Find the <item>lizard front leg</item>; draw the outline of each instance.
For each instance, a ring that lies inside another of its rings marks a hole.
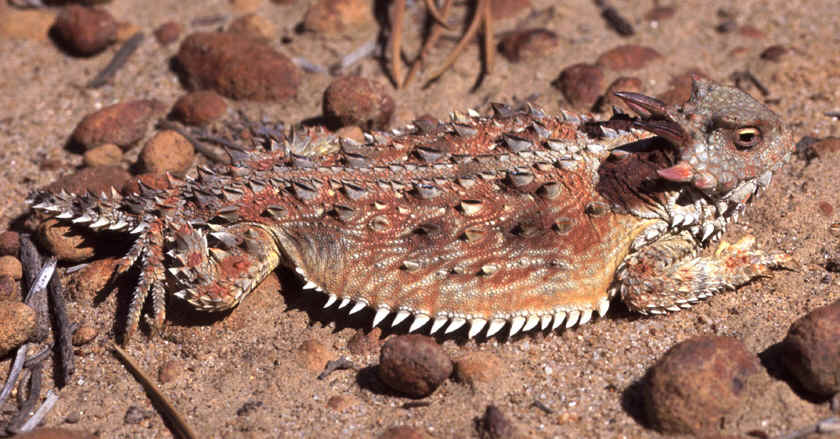
[[[625,259],[626,264],[620,271],[617,277],[622,299],[631,310],[645,314],[660,314],[685,308],[724,289],[733,289],[750,281],[755,278],[768,275],[770,268],[791,268],[794,264],[789,256],[780,252],[767,253],[754,248],[755,238],[749,234],[734,244],[722,241],[712,257],[697,257],[693,254],[698,245],[688,232],[677,235],[668,236],[648,245]]]

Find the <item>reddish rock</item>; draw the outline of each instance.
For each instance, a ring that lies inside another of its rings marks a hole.
[[[0,233],[0,256],[10,255],[11,256],[18,256],[20,247],[20,237],[18,233],[13,231],[7,231]]]
[[[0,276],[5,275],[11,276],[14,280],[20,280],[22,276],[22,266],[20,260],[15,256],[7,255],[5,256],[0,256]]]
[[[818,209],[822,215],[828,218],[830,218],[833,214],[834,209],[832,205],[829,203],[825,201],[820,201],[817,205]]]
[[[131,178],[131,174],[119,167],[107,166],[84,168],[72,174],[64,176],[47,186],[45,190],[56,193],[62,190],[75,194],[83,194],[89,191],[97,195],[103,193],[110,196],[112,187],[119,192],[123,187]]]
[[[352,396],[346,395],[337,395],[330,398],[327,402],[327,406],[331,409],[338,412],[342,412],[354,406],[358,405],[360,401],[356,398]]]
[[[165,130],[157,133],[147,142],[140,154],[139,161],[140,166],[147,172],[154,173],[164,173],[168,172],[175,175],[183,176],[192,164],[195,156],[195,151],[191,142],[183,136],[175,131],[169,130]]]
[[[88,432],[58,428],[42,428],[29,432],[20,434],[13,436],[17,439],[96,439],[98,436]]]
[[[122,148],[112,143],[107,143],[92,148],[86,151],[83,157],[85,165],[89,167],[106,166],[118,166],[122,160],[123,156]]]
[[[116,21],[107,11],[76,5],[71,5],[65,7],[58,16],[53,27],[57,37],[71,53],[85,56],[93,55],[100,52],[116,40],[117,26]]]
[[[765,33],[759,29],[751,25],[745,25],[738,28],[738,33],[743,36],[750,38],[758,39],[762,39],[765,37]]]
[[[673,77],[670,81],[670,88],[657,97],[668,105],[680,105],[688,101],[691,95],[693,81],[696,79],[710,79],[706,74],[698,69],[691,69]]]
[[[104,293],[108,282],[115,270],[119,262],[118,258],[109,257],[92,261],[83,268],[66,276],[66,289],[70,298],[73,300],[88,304],[92,304],[96,297]]]
[[[810,145],[811,149],[819,155],[832,154],[840,151],[840,137],[829,137],[820,139]]]
[[[199,90],[185,95],[178,99],[172,109],[172,117],[187,125],[202,126],[219,119],[227,112],[227,104],[223,97],[211,90]]]
[[[415,334],[392,337],[381,348],[380,361],[377,369],[379,378],[392,389],[415,398],[421,398],[429,395],[452,374],[453,368],[452,362],[444,351],[431,337]]]
[[[231,23],[227,30],[229,32],[268,42],[275,39],[277,31],[276,27],[274,23],[262,16],[255,14],[248,14],[238,18]]]
[[[48,253],[53,255],[61,261],[68,262],[81,262],[89,259],[93,257],[95,253],[92,243],[81,234],[78,229],[74,228],[55,219],[49,219],[40,224],[38,231],[38,240]]]
[[[139,184],[140,181],[147,187],[158,190],[164,190],[172,188],[170,182],[166,175],[157,173],[144,173],[136,176],[136,178],[132,178],[124,185],[122,193],[125,195],[129,194],[140,193],[141,191]]]
[[[107,143],[112,143],[126,149],[144,137],[151,121],[162,114],[166,110],[162,103],[156,100],[136,100],[112,105],[85,116],[73,132],[72,140],[87,149]]]
[[[334,79],[324,94],[323,103],[324,116],[336,124],[341,126],[358,125],[365,129],[385,129],[393,114],[395,107],[394,100],[387,93],[384,85],[379,82],[356,76],[345,76]]]
[[[747,351],[741,342],[731,337],[715,336],[699,336],[675,345],[651,368],[644,392],[646,411],[653,425],[662,433],[718,433],[724,420],[735,415],[745,404],[751,394],[759,390],[762,370],[757,356]]]
[[[528,61],[545,56],[553,51],[558,45],[558,38],[556,34],[546,29],[526,29],[528,30],[514,31],[510,32],[504,35],[499,44],[501,54],[511,62]]]
[[[613,108],[617,108],[627,114],[635,114],[630,109],[625,102],[616,96],[615,92],[621,91],[639,93],[643,93],[643,83],[639,78],[633,77],[619,77],[608,86],[600,102],[599,109],[600,112],[611,112]]]
[[[187,86],[192,89],[212,89],[225,96],[235,99],[248,99],[262,101],[281,101],[295,96],[300,79],[300,72],[288,57],[277,52],[271,47],[255,39],[226,32],[198,32],[188,36],[182,43],[176,59],[183,70]]]
[[[455,376],[457,380],[472,386],[494,382],[503,370],[503,361],[497,356],[489,352],[483,352],[479,351],[470,353],[455,362]]]
[[[296,352],[298,363],[303,367],[313,372],[319,373],[323,371],[328,361],[333,361],[336,357],[335,352],[329,347],[324,344],[320,341],[314,339],[310,339],[302,343],[298,348]]]
[[[676,8],[672,6],[656,6],[649,10],[645,15],[645,19],[649,21],[663,21],[672,18],[676,12]]]
[[[94,327],[87,325],[82,325],[73,333],[72,338],[72,344],[75,346],[81,346],[89,343],[95,339],[97,335],[97,331]]]
[[[589,110],[596,102],[603,88],[604,74],[600,67],[596,65],[583,63],[570,66],[564,69],[557,80],[553,84],[559,89],[570,104],[577,109],[584,110]]]
[[[160,45],[165,46],[177,41],[183,31],[183,26],[181,23],[174,21],[168,21],[154,30],[154,36]]]
[[[340,127],[335,133],[337,136],[342,137],[348,138],[356,141],[360,143],[364,143],[364,131],[360,127],[353,125]]]
[[[829,305],[815,309],[792,324],[783,343],[783,351],[782,360],[785,366],[803,387],[810,392],[827,397],[840,392],[840,328],[840,300]]]
[[[28,341],[35,333],[36,327],[36,315],[34,310],[27,305],[19,301],[8,300],[6,301],[0,301],[0,358],[4,357],[24,343]]]
[[[375,23],[372,8],[373,4],[366,0],[317,0],[306,12],[303,19],[303,29],[330,37],[345,36],[351,36],[372,27]]]
[[[355,355],[365,355],[378,352],[382,343],[380,339],[382,333],[381,329],[377,327],[366,333],[361,329],[357,330],[347,343],[347,347],[350,352]]]
[[[610,69],[616,71],[638,70],[644,68],[650,62],[661,57],[660,53],[654,49],[649,47],[631,44],[619,46],[609,50],[598,57],[596,63],[604,68]]]

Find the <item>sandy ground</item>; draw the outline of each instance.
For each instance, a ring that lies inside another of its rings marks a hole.
[[[826,153],[808,163],[796,158],[778,174],[769,190],[723,238],[731,241],[752,232],[762,247],[784,249],[803,265],[799,272],[783,272],[668,317],[642,318],[616,304],[609,315],[584,326],[554,334],[531,334],[504,341],[443,340],[443,347],[454,359],[478,350],[493,352],[503,360],[503,374],[494,384],[474,389],[449,380],[420,407],[404,408],[410,400],[384,392],[368,378],[377,356],[351,356],[345,345],[358,328],[366,328],[373,314],[367,310],[351,318],[319,310],[324,298],[292,291],[257,293],[224,321],[194,321],[177,315],[161,337],[141,336],[127,348],[153,374],[168,360],[178,360],[186,369],[176,380],[161,386],[202,437],[373,437],[393,425],[410,425],[442,438],[475,436],[474,421],[490,403],[499,406],[527,436],[539,437],[657,437],[639,417],[637,383],[653,363],[673,344],[700,334],[730,335],[741,339],[752,352],[765,353],[782,340],[790,324],[802,314],[840,298],[839,277],[823,268],[826,255],[838,255],[840,241],[827,230],[839,214],[825,215],[817,207],[821,201],[840,210],[840,192],[835,190],[840,153]],[[550,112],[564,106],[563,97],[549,84],[566,65],[593,61],[597,55],[619,44],[636,43],[656,48],[665,57],[632,75],[642,79],[646,93],[663,93],[671,76],[695,67],[726,83],[733,71],[750,70],[769,88],[771,106],[792,126],[795,138],[840,136],[840,123],[823,112],[840,109],[840,28],[835,1],[803,1],[679,2],[675,17],[655,24],[642,19],[655,2],[613,1],[636,27],[636,35],[625,39],[608,29],[591,0],[573,0],[555,3],[553,17],[538,23],[561,36],[553,55],[517,65],[498,58],[495,72],[475,91],[470,91],[480,67],[478,45],[472,45],[442,80],[424,89],[417,82],[403,90],[390,90],[398,104],[397,122],[427,113],[445,119],[450,109],[485,108],[488,102],[509,102],[533,95]],[[136,98],[156,98],[171,105],[184,91],[168,64],[178,45],[162,48],[150,37],[110,85],[94,91],[81,86],[106,65],[114,48],[89,60],[67,56],[47,41],[0,40],[0,183],[0,230],[27,212],[25,194],[80,166],[82,157],[63,146],[82,116],[111,103]],[[101,331],[95,342],[77,349],[77,372],[46,421],[46,425],[82,428],[108,438],[166,438],[172,434],[141,387],[107,349],[117,312],[117,292],[98,304],[71,302],[71,317]],[[288,7],[264,2],[257,11],[277,24],[279,33],[292,41],[275,46],[282,52],[327,66],[363,42],[366,37],[329,40],[293,31],[311,2],[301,0]],[[801,400],[784,381],[774,381],[767,398],[736,431],[762,430],[773,435],[809,424],[829,414],[826,404]],[[226,0],[196,2],[120,0],[105,7],[118,19],[132,22],[147,32],[170,19],[187,23],[200,16],[238,14]],[[281,104],[233,103],[248,113],[293,123],[320,115],[322,93],[332,78],[325,74],[306,74],[296,99]],[[342,370],[322,381],[296,361],[298,345],[309,339],[319,340],[356,363],[362,371]],[[741,25],[748,24],[763,32],[763,38],[716,32],[719,7],[727,7]],[[388,83],[378,60],[368,59],[353,69],[361,75]],[[761,50],[780,43],[789,49],[779,62],[760,60]],[[525,13],[497,24],[497,32],[528,25]],[[354,401],[343,412],[328,408],[325,401],[340,394]],[[123,422],[132,405],[150,412],[139,424]],[[407,37],[410,50],[418,46],[418,26],[408,26]],[[431,58],[434,66],[453,45],[448,39]],[[549,0],[533,0],[534,12],[553,6]],[[554,411],[550,415],[531,405],[537,399]],[[423,14],[420,5],[408,11],[413,19]],[[66,418],[78,416],[78,425],[65,424]],[[0,361],[3,376],[11,361]],[[608,73],[607,84],[618,74]]]

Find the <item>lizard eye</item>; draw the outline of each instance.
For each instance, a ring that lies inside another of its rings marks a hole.
[[[761,134],[758,128],[751,127],[736,129],[736,136],[734,140],[735,145],[740,149],[747,149],[751,148],[757,144],[761,138]]]

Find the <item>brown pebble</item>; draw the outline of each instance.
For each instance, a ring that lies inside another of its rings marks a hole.
[[[510,32],[504,35],[499,43],[500,53],[507,58],[510,62],[529,61],[543,57],[552,52],[558,45],[558,38],[557,34],[549,30],[540,28],[541,29],[530,29]]]
[[[745,25],[738,28],[738,33],[743,36],[750,38],[758,39],[762,39],[765,37],[765,33],[757,28],[751,25]]]
[[[7,300],[19,300],[23,297],[20,296],[20,287],[19,282],[15,281],[11,276],[7,275],[0,275],[0,301]]]
[[[617,108],[627,114],[634,114],[624,101],[617,97],[614,93],[621,91],[639,93],[643,93],[643,84],[640,78],[633,77],[619,77],[610,84],[604,93],[599,106],[599,111],[608,113]]]
[[[502,20],[514,17],[522,12],[530,9],[532,4],[530,0],[490,0],[490,7],[493,20]]]
[[[357,398],[347,395],[337,395],[331,397],[327,402],[327,406],[331,409],[338,412],[342,412],[356,405],[360,402]]]
[[[88,432],[75,430],[70,430],[62,428],[42,428],[29,432],[20,434],[13,436],[17,439],[94,439],[99,436]]]
[[[415,398],[421,398],[429,395],[452,374],[453,364],[441,347],[430,337],[417,334],[392,337],[383,345],[380,355],[380,362],[377,369],[379,378],[392,389]]]
[[[169,21],[157,27],[154,31],[154,36],[161,46],[166,46],[176,41],[180,36],[183,31],[183,26],[181,23],[174,21]]]
[[[397,426],[390,428],[381,434],[377,439],[427,439],[430,437],[425,432],[425,431],[418,428],[407,426]]]
[[[109,12],[104,10],[76,5],[65,6],[57,17],[53,28],[57,37],[63,44],[66,49],[75,54],[83,56],[89,56],[100,52],[116,40],[117,27],[116,22]]]
[[[20,237],[18,233],[14,231],[7,231],[0,233],[0,256],[9,255],[14,256],[18,256],[20,247]]]
[[[320,341],[314,339],[310,339],[302,343],[297,349],[296,353],[299,364],[310,371],[319,373],[323,371],[328,361],[333,361],[336,357],[335,352],[329,347]]]
[[[156,117],[162,115],[165,109],[162,103],[153,99],[148,100],[140,100],[118,103],[107,107],[85,116],[73,132],[72,140],[87,149],[107,143],[114,143],[125,150],[143,138],[151,121]]]
[[[265,41],[270,41],[274,40],[277,33],[277,29],[274,23],[262,16],[255,14],[248,14],[238,18],[231,23],[227,30],[229,32]]]
[[[267,44],[254,39],[226,32],[198,32],[190,35],[184,39],[176,56],[177,62],[184,73],[188,87],[193,90],[210,89],[233,99],[247,99],[261,101],[282,101],[296,96],[301,73],[288,57],[279,53]]]
[[[107,143],[92,148],[86,151],[83,157],[85,165],[89,167],[104,166],[118,166],[122,160],[123,156],[122,148],[112,143]]]
[[[314,32],[328,37],[349,36],[357,35],[370,28],[375,24],[372,7],[372,3],[366,0],[319,0],[310,6],[303,18],[303,28],[308,31]]]
[[[828,397],[840,391],[840,325],[840,300],[831,304],[814,310],[799,319],[792,324],[785,339],[782,344],[783,348],[782,362],[791,373],[806,390],[815,394]]]
[[[777,62],[781,60],[781,58],[789,51],[786,47],[782,45],[774,45],[767,48],[760,53],[760,58],[765,60]]]
[[[821,214],[826,217],[830,218],[833,214],[833,206],[829,203],[825,201],[822,201],[818,203],[818,208]]]
[[[325,91],[323,101],[323,109],[325,117],[333,123],[340,126],[357,125],[365,129],[385,129],[393,114],[395,107],[394,99],[387,93],[384,85],[377,81],[351,75],[336,78]]]
[[[7,255],[5,256],[0,256],[0,275],[7,275],[11,276],[14,280],[20,280],[22,276],[22,266],[20,260],[15,256]]]
[[[0,38],[5,39],[21,39],[47,42],[50,28],[54,25],[56,13],[53,10],[44,8],[28,9],[21,9],[10,7],[4,7],[0,6]]]
[[[692,84],[695,79],[709,79],[708,75],[698,69],[691,69],[673,77],[669,82],[670,88],[657,97],[668,105],[680,105],[686,102],[690,98],[692,90]]]
[[[118,258],[109,257],[92,261],[83,268],[66,276],[66,289],[70,298],[73,300],[82,302],[86,304],[91,304],[97,296],[103,295],[104,289],[115,270],[119,262]]]
[[[354,335],[347,341],[347,347],[350,352],[355,355],[366,355],[378,352],[382,343],[380,339],[382,332],[381,328],[377,327],[366,333],[363,329],[358,329]]]
[[[559,89],[570,104],[577,109],[583,110],[587,110],[591,109],[598,99],[603,88],[604,75],[602,69],[597,65],[581,63],[570,66],[563,70],[557,80],[552,84]]]
[[[477,425],[478,435],[480,439],[501,439],[512,438],[516,436],[516,429],[502,412],[495,405],[488,405],[483,416],[479,420]]]
[[[73,333],[72,340],[72,344],[75,346],[81,346],[89,343],[95,339],[97,335],[97,331],[94,327],[87,325],[82,325]]]
[[[179,176],[183,176],[192,164],[195,156],[195,151],[191,142],[176,131],[169,130],[165,130],[157,133],[146,143],[141,152],[138,160],[141,168],[147,172],[154,173],[164,173],[168,172]]]
[[[644,16],[646,20],[651,21],[663,21],[672,18],[676,12],[676,8],[672,6],[656,6],[649,10]]]
[[[182,375],[185,369],[184,362],[176,359],[167,361],[159,368],[158,379],[161,384],[166,384],[174,381]]]
[[[226,113],[228,107],[224,98],[217,93],[211,90],[199,90],[187,94],[179,98],[174,105],[172,111],[172,117],[187,125],[202,126],[219,119]]]
[[[106,195],[110,195],[112,187],[119,191],[131,178],[131,174],[121,168],[113,166],[102,166],[100,167],[94,167],[84,168],[72,174],[66,175],[60,178],[46,187],[45,190],[56,193],[62,190],[75,194],[83,194],[90,192],[98,195],[104,192]]]
[[[348,125],[350,126],[345,126],[338,129],[335,134],[340,137],[348,138],[356,141],[360,143],[364,143],[364,131],[359,127],[355,125]]]
[[[748,351],[738,339],[722,336],[698,336],[675,345],[651,368],[646,385],[643,389],[646,411],[652,424],[662,433],[717,433],[726,419],[735,416],[735,411],[743,407],[750,393],[757,390],[756,382],[761,379],[761,367],[757,356]]]
[[[27,305],[18,301],[8,300],[6,301],[0,301],[0,358],[4,357],[27,341],[35,334],[36,328],[36,318],[35,311]]]
[[[78,232],[79,230],[61,222],[55,219],[49,219],[40,224],[38,231],[38,239],[40,243],[48,252],[64,262],[81,262],[89,259],[93,257],[95,252],[91,242]]]
[[[619,71],[638,70],[644,68],[650,62],[661,57],[660,53],[654,49],[649,47],[631,44],[619,46],[609,50],[598,57],[596,64],[608,69]]]
[[[840,152],[840,137],[829,137],[820,139],[809,146],[819,155],[833,154],[834,153]]]
[[[494,382],[503,370],[503,361],[494,353],[478,351],[469,353],[455,362],[455,376],[457,380],[472,386]]]

